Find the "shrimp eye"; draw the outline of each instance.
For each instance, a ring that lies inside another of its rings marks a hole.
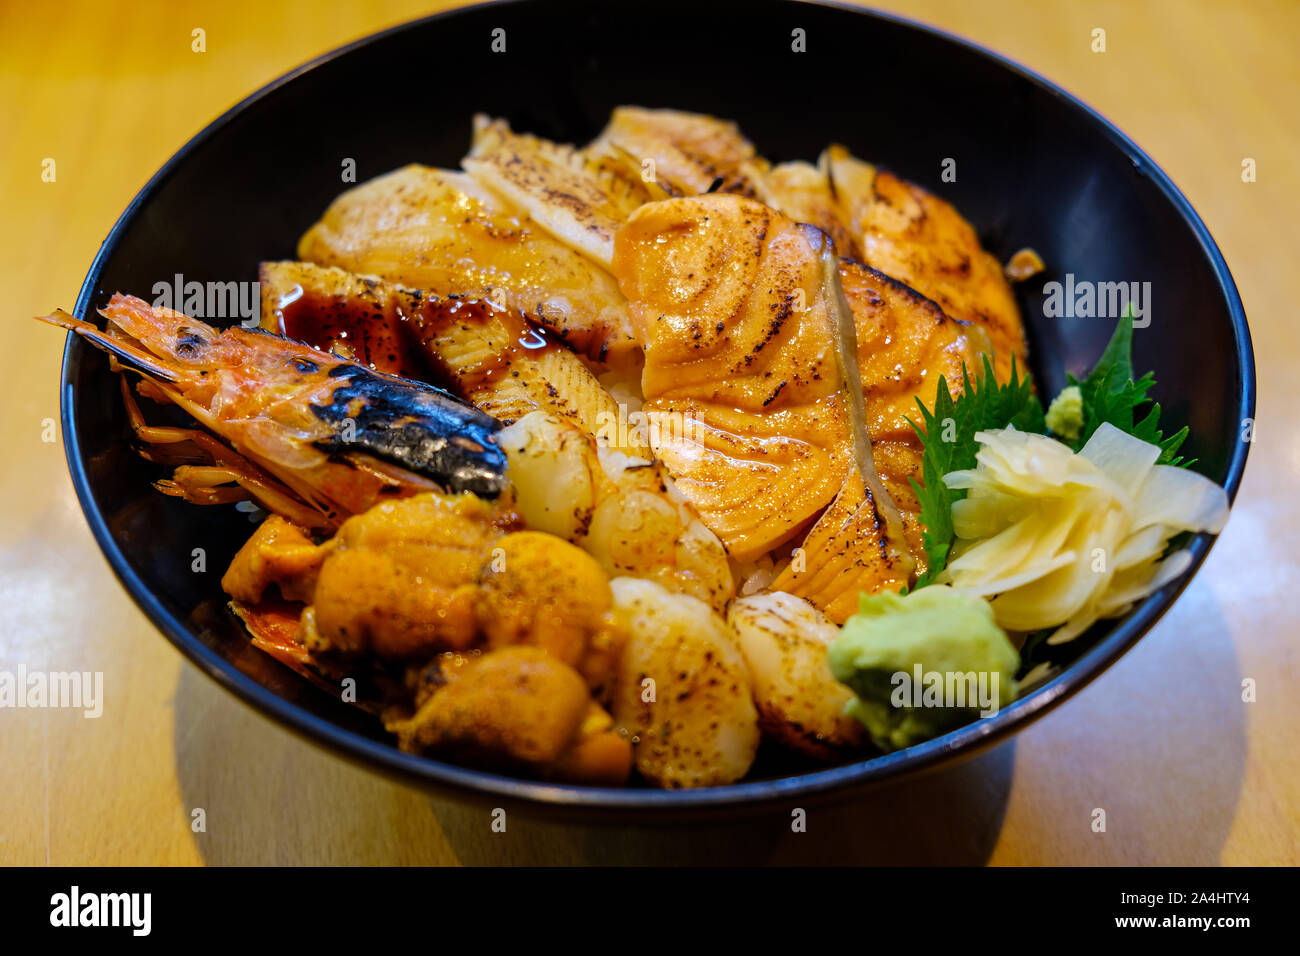
[[[191,356],[197,353],[199,347],[207,344],[206,339],[190,330],[183,328],[177,338],[176,352],[183,356]]]
[[[296,358],[290,361],[295,369],[302,373],[311,373],[319,370],[318,364],[303,358]]]

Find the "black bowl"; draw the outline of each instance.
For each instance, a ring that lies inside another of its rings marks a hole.
[[[955,202],[999,258],[1033,245],[1058,277],[1152,282],[1153,322],[1135,336],[1135,366],[1155,370],[1166,422],[1192,426],[1185,452],[1199,459],[1197,469],[1236,493],[1248,451],[1239,430],[1254,408],[1253,358],[1245,315],[1226,264],[1203,223],[1163,172],[1132,142],[1092,110],[1040,77],[968,43],[898,19],[847,8],[756,0],[737,7],[667,0],[645,7],[553,0],[476,6],[411,23],[354,43],[286,75],[236,106],[184,146],[131,202],[96,256],[75,307],[83,317],[119,290],[151,298],[157,282],[255,280],[259,259],[293,257],[297,238],[344,187],[340,171],[350,158],[361,181],[412,161],[454,167],[468,147],[470,116],[477,110],[507,117],[516,128],[564,141],[584,141],[598,131],[615,105],[669,106],[735,118],[763,154],[775,160],[815,157],[827,142],[838,142]],[[195,508],[152,490],[158,471],[133,454],[115,377],[103,354],[70,337],[63,367],[63,424],[71,475],[92,530],[117,575],[147,615],[193,663],[247,703],[311,740],[372,768],[453,797],[596,819],[658,820],[817,799],[908,775],[978,751],[1014,733],[1098,675],[1152,626],[1186,584],[1189,574],[1150,597],[1123,620],[1103,624],[1067,649],[1058,675],[995,715],[905,751],[824,770],[762,759],[757,778],[731,786],[691,791],[618,790],[552,785],[480,772],[401,753],[376,723],[254,651],[222,603],[220,570],[253,527],[233,508]],[[1049,395],[1096,359],[1114,323],[1095,319],[1045,319],[1038,281],[1021,294],[1040,390]],[[1202,534],[1189,545],[1198,567],[1214,539]],[[942,162],[956,159],[957,181],[942,182]],[[204,548],[207,572],[193,571],[195,548]],[[802,30],[806,52],[795,52],[795,30]]]

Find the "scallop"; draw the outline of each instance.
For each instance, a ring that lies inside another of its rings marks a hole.
[[[611,709],[616,723],[633,740],[635,766],[644,778],[661,787],[676,788],[722,785],[734,782],[746,774],[757,752],[760,734],[747,665],[726,622],[701,600],[669,591],[655,582],[622,577],[612,581],[616,617],[626,636]]]
[[[760,721],[764,734],[796,750],[821,759],[831,759],[864,745],[866,739],[863,726],[844,712],[854,693],[833,678],[827,658],[827,649],[840,630],[806,600],[783,592],[766,592],[736,599],[728,612],[728,622],[736,635],[748,666]]]

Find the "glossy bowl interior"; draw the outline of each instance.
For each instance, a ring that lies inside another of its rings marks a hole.
[[[256,281],[258,260],[293,257],[297,239],[341,190],[344,161],[354,160],[359,182],[410,162],[454,167],[467,149],[473,112],[506,116],[516,128],[564,141],[584,141],[599,130],[613,107],[625,103],[703,111],[736,120],[767,158],[813,160],[827,143],[838,142],[955,202],[999,259],[1032,245],[1049,265],[1049,273],[1019,290],[1040,390],[1049,396],[1096,359],[1114,324],[1108,320],[1045,318],[1042,284],[1072,272],[1077,280],[1151,282],[1154,319],[1135,338],[1135,365],[1155,370],[1166,422],[1192,426],[1185,452],[1199,459],[1198,469],[1235,493],[1249,446],[1238,440],[1240,422],[1254,414],[1254,376],[1248,329],[1231,276],[1205,227],[1171,182],[1136,146],[1090,109],[1038,77],[963,42],[903,21],[844,8],[752,0],[742,10],[668,0],[647,7],[553,0],[477,6],[409,24],[343,48],[278,80],[220,118],[177,153],[134,200],[106,240],[82,288],[75,313],[85,316],[118,290],[148,298],[159,281]],[[1102,625],[1060,654],[1060,674],[996,715],[906,751],[833,768],[817,768],[764,752],[751,778],[738,785],[695,791],[615,790],[552,785],[484,773],[400,753],[376,723],[253,650],[223,602],[219,581],[224,565],[253,528],[234,508],[200,508],[160,495],[149,484],[160,472],[132,452],[117,385],[104,355],[72,338],[64,362],[63,415],[69,465],[86,516],[115,573],[155,624],[203,671],[269,717],[344,756],[449,796],[598,819],[674,819],[846,792],[967,756],[1013,732],[1100,673],[1154,623],[1191,575],[1159,591],[1123,620]],[[1213,540],[1202,535],[1191,545],[1197,566]],[[191,571],[193,548],[206,551],[207,573]],[[941,181],[943,160],[956,160],[956,182]],[[795,30],[802,30],[807,52],[792,50]],[[505,53],[491,48],[504,29]]]

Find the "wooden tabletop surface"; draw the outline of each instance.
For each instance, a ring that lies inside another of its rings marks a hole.
[[[0,173],[3,177],[0,283],[6,297],[0,489],[0,669],[103,671],[105,705],[100,720],[69,710],[0,709],[0,864],[834,862],[1275,864],[1300,862],[1300,704],[1295,601],[1300,600],[1300,356],[1293,282],[1300,243],[1300,4],[1289,2],[919,0],[881,5],[978,41],[1050,77],[1118,123],[1170,174],[1208,224],[1234,273],[1250,318],[1260,381],[1257,438],[1232,519],[1199,575],[1159,625],[1097,682],[1007,744],[972,762],[809,817],[807,833],[792,833],[788,817],[715,828],[605,829],[512,821],[494,834],[488,811],[442,804],[329,756],[249,710],[192,667],[147,622],[112,576],[77,505],[56,433],[61,336],[29,318],[72,303],[100,242],[135,192],[176,149],[221,111],[283,71],[342,43],[444,6],[400,0],[357,2],[99,2],[0,4]],[[1107,832],[1093,832],[1093,809],[1107,810]],[[1241,181],[1245,157],[1256,160],[1257,182]],[[206,30],[206,53],[191,51],[195,28]],[[1106,52],[1092,52],[1094,28],[1106,30]],[[1245,678],[1256,681],[1257,700],[1242,702]],[[55,160],[54,182],[44,181],[45,159]],[[191,827],[200,807],[207,829]]]

